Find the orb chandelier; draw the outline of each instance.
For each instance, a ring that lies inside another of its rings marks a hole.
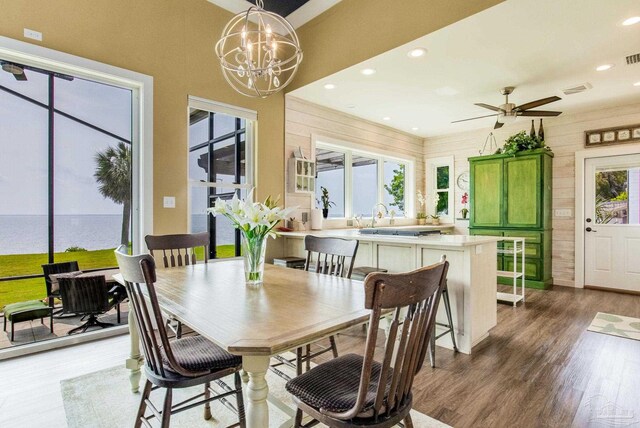
[[[222,35],[214,48],[220,61],[223,74],[228,83],[238,92],[247,96],[264,98],[281,90],[291,82],[303,57],[298,38],[294,29],[288,21],[279,15],[265,10],[262,0],[256,0],[256,6],[250,7],[247,11],[235,15],[224,28]]]

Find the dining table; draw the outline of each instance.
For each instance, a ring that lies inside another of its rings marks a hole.
[[[365,308],[365,296],[363,282],[340,277],[326,275],[266,264],[263,283],[257,286],[246,284],[243,261],[239,258],[199,264],[157,270],[155,287],[160,308],[167,315],[180,321],[204,337],[231,353],[241,356],[247,401],[246,412],[246,424],[248,428],[267,428],[269,424],[269,387],[266,376],[272,357],[330,336],[355,325],[363,324],[369,320],[370,311]],[[126,363],[129,372],[133,392],[138,390],[143,359],[140,352],[139,337],[130,309],[131,354]],[[122,284],[122,278],[117,274],[114,278]]]

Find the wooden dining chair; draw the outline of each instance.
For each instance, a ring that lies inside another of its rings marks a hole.
[[[245,428],[245,416],[240,373],[242,358],[229,353],[201,336],[191,336],[170,341],[165,328],[154,328],[164,325],[155,288],[156,275],[154,259],[149,255],[130,256],[116,250],[116,256],[140,336],[145,360],[144,368],[146,380],[134,426],[138,428],[142,426],[151,426],[149,421],[154,418],[160,419],[162,428],[169,427],[171,415],[199,406],[204,404],[204,420],[211,419],[210,401],[219,400],[238,414],[238,422],[230,426]],[[173,405],[173,389],[204,385],[204,392]],[[151,393],[160,388],[166,389],[162,409],[156,408],[150,398]],[[234,375],[234,387],[227,385],[221,378]],[[212,382],[217,383],[224,392],[219,394],[210,387]],[[233,407],[225,397],[236,396],[237,407]],[[147,409],[151,412],[148,416]]]
[[[210,237],[208,231],[203,233],[191,234],[153,235],[147,235],[145,238],[146,245],[154,259],[161,260],[165,268],[170,268],[196,264],[198,260],[196,253],[196,248],[203,248],[204,250],[202,261],[207,264],[210,241]],[[171,329],[178,338],[182,337],[183,329],[182,323],[174,319],[167,319],[167,327]]]
[[[328,237],[318,237],[307,234],[304,243],[307,254],[304,270],[347,278],[351,277],[359,243],[359,241]],[[325,353],[332,352],[334,358],[338,357],[338,353],[335,336],[329,336],[329,347],[322,346],[317,343],[306,345],[306,347],[297,349],[295,359],[279,355],[274,358],[278,361],[271,366],[272,371],[287,381],[292,378],[277,367],[284,365],[294,368],[298,376],[302,373],[303,365],[306,365],[306,370],[310,370],[311,360]],[[316,348],[312,352],[312,345]]]
[[[387,428],[402,422],[406,428],[413,428],[410,412],[412,405],[412,388],[414,377],[422,367],[435,323],[438,303],[448,270],[448,262],[442,262],[407,273],[398,274],[372,273],[365,280],[365,307],[371,311],[364,356],[349,354],[326,362],[286,383],[286,390],[291,393],[298,408],[294,428],[314,426],[318,421],[332,428],[361,427]],[[380,363],[374,359],[377,344],[380,318],[386,311],[392,311],[392,319]],[[303,413],[310,415],[314,419],[302,426]]]

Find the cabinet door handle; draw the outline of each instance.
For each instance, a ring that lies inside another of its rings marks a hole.
[[[598,231],[592,229],[591,227],[587,227],[585,230],[588,232],[594,232],[594,233]]]

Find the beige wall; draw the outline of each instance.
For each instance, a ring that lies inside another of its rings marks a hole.
[[[635,104],[570,115],[563,115],[556,118],[544,120],[545,138],[548,145],[552,148],[555,155],[553,162],[553,209],[570,208],[575,215],[575,151],[584,150],[584,131],[603,128],[636,124],[640,123],[640,104]],[[425,139],[425,157],[436,157],[454,154],[455,158],[455,176],[468,168],[467,158],[478,154],[490,130],[483,130]],[[553,216],[553,270],[554,284],[574,287],[575,247],[574,241],[575,231],[574,218],[560,218]],[[531,122],[525,119],[520,119],[517,123],[493,132],[500,148],[508,136],[522,130],[529,130]],[[456,186],[456,215],[461,208],[460,199],[462,192]],[[468,222],[457,221],[457,227],[460,232],[465,232]],[[640,143],[632,145],[640,152]],[[535,120],[537,129],[539,120]]]
[[[306,155],[313,158],[312,135],[330,138],[336,140],[343,141],[353,148],[385,155],[405,158],[414,161],[415,167],[416,189],[423,190],[424,176],[423,145],[423,139],[393,129],[330,109],[287,95],[286,99],[285,128],[285,159],[290,158],[294,150],[301,147]],[[310,194],[290,193],[286,192],[286,205],[290,207],[296,206],[300,208],[296,215],[299,220],[301,212],[309,212],[315,205],[315,195]],[[332,227],[347,226],[344,221],[340,222],[336,220]]]
[[[284,115],[284,95],[277,94],[265,100],[248,98],[238,94],[225,82],[212,49],[231,14],[203,0],[55,0],[0,0],[0,35],[32,43],[23,37],[23,27],[43,32],[43,42],[34,44],[153,76],[154,82],[154,233],[186,232],[187,225],[187,96],[192,95],[258,111],[259,122],[258,165],[283,165]],[[280,167],[272,168],[258,167],[258,193],[261,197],[270,194],[283,194],[284,171]],[[162,208],[162,195],[176,195],[176,209]]]

